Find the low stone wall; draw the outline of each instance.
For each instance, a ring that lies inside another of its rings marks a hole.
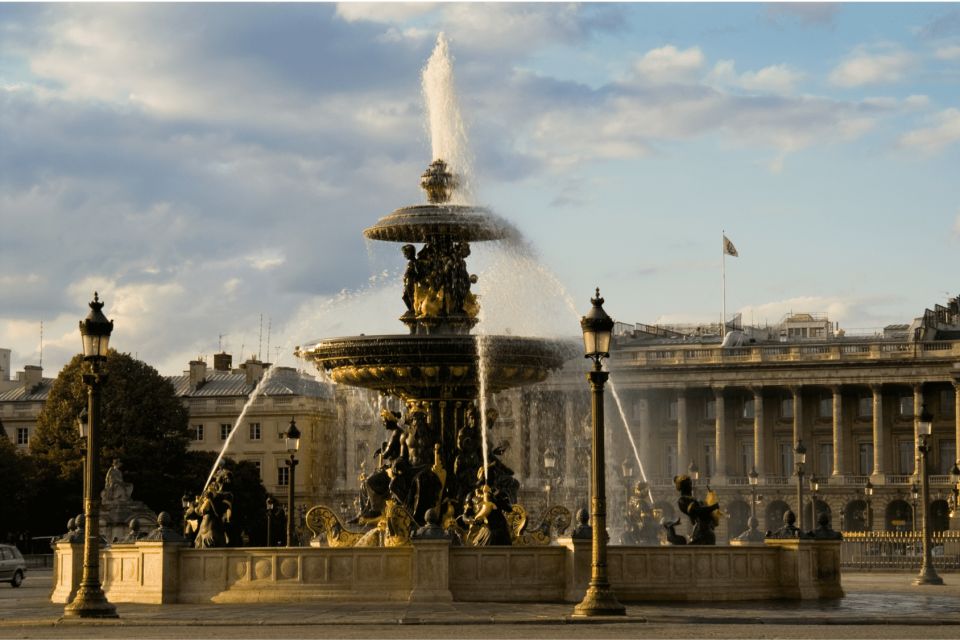
[[[447,541],[417,541],[413,546],[386,548],[252,548],[194,549],[167,542],[143,542],[115,545],[101,553],[102,585],[111,603],[165,603],[349,601],[397,601],[580,602],[590,577],[591,541],[565,540],[559,545],[543,547],[517,547],[451,548]],[[773,540],[761,544],[706,547],[680,546],[612,546],[608,548],[608,575],[617,597],[625,603],[645,601],[797,599],[842,597],[839,541]],[[73,599],[82,574],[82,545],[58,545],[52,602],[65,603]]]

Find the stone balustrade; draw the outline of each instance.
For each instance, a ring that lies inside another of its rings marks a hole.
[[[541,547],[450,547],[447,541],[418,541],[410,546],[387,548],[245,548],[195,549],[168,542],[142,542],[114,545],[101,553],[102,588],[113,603],[213,603],[336,601],[397,601],[580,602],[590,576],[591,542],[566,539],[561,544]],[[650,601],[796,599],[843,597],[840,581],[840,542],[804,540],[770,540],[760,544],[703,547],[683,546],[608,546],[608,570],[612,587],[623,602]],[[80,581],[82,545],[59,544],[52,602],[70,602]]]

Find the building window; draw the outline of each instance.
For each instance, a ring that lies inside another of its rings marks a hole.
[[[863,396],[858,398],[857,413],[858,417],[863,418],[871,418],[873,415],[873,396]]]
[[[833,413],[832,402],[832,397],[828,396],[824,396],[819,399],[818,406],[818,418],[831,418]]]
[[[29,441],[29,428],[25,427],[18,427],[16,431],[16,445],[27,445]]]
[[[898,459],[899,465],[898,472],[902,475],[912,475],[914,472],[915,456],[915,450],[913,440],[900,440],[898,443]]]
[[[705,404],[705,420],[716,420],[716,400],[707,400]]]
[[[786,442],[782,442],[778,444],[779,453],[780,475],[786,477],[791,476],[793,471],[793,457],[794,453],[792,443]]]
[[[259,422],[254,422],[249,424],[249,436],[250,440],[261,440],[261,426]]]
[[[956,445],[955,440],[949,439],[945,439],[938,442],[938,474],[943,475],[948,475],[953,466],[956,462]]]
[[[227,440],[231,431],[232,424],[227,423],[220,423],[220,440]]]
[[[791,419],[794,417],[793,402],[793,398],[783,398],[780,404],[780,417],[784,419]]]
[[[743,442],[740,446],[740,475],[747,476],[754,467],[754,446],[753,442]]]
[[[914,401],[913,396],[900,396],[898,406],[899,415],[902,417],[913,417]]]
[[[873,472],[873,465],[874,451],[872,443],[859,443],[858,470],[858,475],[871,475]]]
[[[678,401],[671,401],[668,406],[668,420],[673,421],[678,421]]]
[[[818,447],[818,465],[817,472],[822,476],[830,476],[833,472],[833,443],[821,443]]]
[[[204,441],[204,424],[195,424],[193,427],[193,435],[195,441]]]
[[[714,476],[715,466],[715,444],[704,444],[703,448],[704,460],[703,469],[706,477],[708,478]]]
[[[277,468],[278,474],[278,480],[277,484],[280,486],[289,486],[289,467],[285,466],[280,466]]]
[[[258,478],[262,478],[261,467],[261,462],[258,460],[254,460],[250,462],[254,465]]]
[[[667,443],[665,446],[665,458],[664,462],[665,466],[664,470],[667,478],[672,478],[677,475],[677,464],[676,445],[672,443]]]
[[[754,419],[755,411],[754,401],[752,398],[744,400],[742,411],[742,419]]]
[[[950,390],[945,390],[940,392],[940,416],[949,416],[954,415],[955,411],[956,392],[951,388]]]

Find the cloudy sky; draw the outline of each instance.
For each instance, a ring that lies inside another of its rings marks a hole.
[[[39,361],[40,323],[44,325],[44,370],[51,376],[81,346],[76,326],[96,288],[116,323],[113,344],[172,374],[219,347],[284,362],[294,346],[322,336],[400,330],[400,248],[366,243],[361,231],[398,206],[422,202],[417,179],[431,159],[419,76],[440,31],[448,36],[474,163],[477,199],[518,225],[536,253],[522,266],[476,250],[471,266],[485,284],[485,304],[511,307],[493,330],[578,332],[575,311],[586,309],[593,286],[600,285],[611,314],[626,322],[711,321],[721,314],[721,230],[741,252],[727,261],[727,311],[772,324],[788,311],[823,311],[850,331],[866,331],[909,319],[959,291],[956,272],[960,235],[960,11],[955,4],[389,4],[259,5],[0,5],[0,347],[12,348],[14,368]],[[560,300],[554,313],[543,296]]]

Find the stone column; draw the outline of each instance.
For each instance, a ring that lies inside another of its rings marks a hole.
[[[765,476],[767,472],[765,464],[765,444],[764,421],[764,409],[763,402],[762,387],[752,387],[754,399],[754,465],[757,471],[761,476]]]
[[[919,477],[920,466],[919,459],[919,453],[917,449],[917,445],[919,428],[919,417],[922,411],[923,399],[923,395],[922,384],[913,384],[913,396],[914,402],[913,419],[914,435],[913,439],[915,459],[914,464],[914,474]]]
[[[540,412],[536,410],[537,402],[528,402],[529,412],[529,420],[528,424],[530,448],[528,454],[528,466],[529,473],[527,486],[532,487],[542,487],[540,480],[542,474],[542,470],[543,462],[539,455],[540,447],[540,435],[541,427],[538,423],[540,420]]]
[[[692,459],[689,449],[689,432],[687,414],[687,400],[686,389],[682,389],[678,392],[677,401],[677,462],[678,474],[683,474],[687,468]]]
[[[803,427],[803,416],[802,387],[798,385],[790,386],[792,395],[793,411],[793,421],[792,444],[794,450],[798,442],[804,440]],[[813,443],[807,439],[806,446],[811,460],[813,457]],[[796,463],[795,460],[790,475],[796,476]]]
[[[726,432],[727,428],[724,389],[723,387],[716,387],[713,389],[715,397],[715,472],[718,480],[725,479],[728,475],[728,471],[727,436]]]
[[[872,395],[873,451],[873,470],[872,477],[881,479],[885,473],[884,452],[885,443],[883,407],[882,398],[882,384],[871,384]]]
[[[565,394],[563,414],[564,416],[564,464],[562,471],[569,478],[573,477],[573,471],[576,467],[575,437],[578,424],[576,419],[574,403],[569,394]]]
[[[832,393],[833,445],[833,476],[840,476],[845,474],[845,440],[843,434],[842,393],[841,387],[839,385],[831,387]]]
[[[650,410],[650,392],[647,390],[642,390],[638,395],[638,437],[637,444],[639,453],[648,482],[652,482],[657,471],[653,464],[654,456],[654,444],[651,431]]]
[[[954,408],[955,416],[955,455],[959,461],[960,459],[960,382],[955,382],[955,404]]]

